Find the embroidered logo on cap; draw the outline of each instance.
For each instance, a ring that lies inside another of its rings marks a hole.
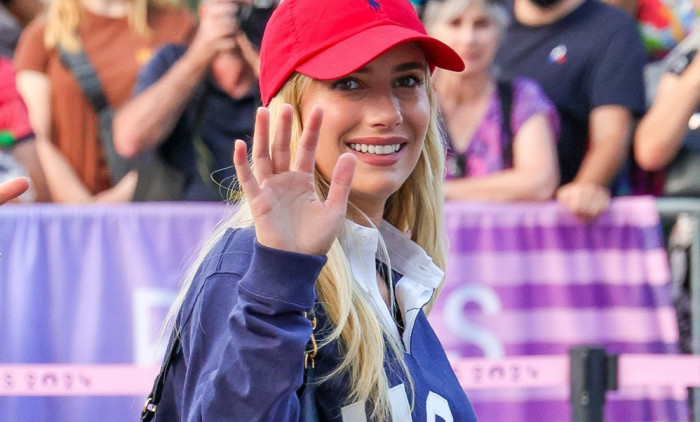
[[[380,3],[376,0],[367,0],[371,8],[376,12],[378,12],[380,9]]]

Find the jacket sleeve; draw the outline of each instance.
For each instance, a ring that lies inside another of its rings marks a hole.
[[[303,313],[313,307],[315,298],[314,284],[327,257],[306,255],[271,249],[254,242],[252,253],[238,252],[227,247],[222,252],[219,265],[215,271],[203,272],[204,282],[192,287],[199,289],[193,302],[191,315],[183,329],[183,352],[187,366],[182,414],[186,421],[270,421],[281,422],[298,420],[300,407],[296,392],[302,386],[304,371],[303,366],[304,352],[312,331],[311,324]]]

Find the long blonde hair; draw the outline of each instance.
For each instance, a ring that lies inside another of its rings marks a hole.
[[[52,49],[60,45],[68,51],[78,51],[81,47],[81,42],[77,32],[84,10],[80,0],[51,0],[48,7],[47,16],[47,23],[44,38],[45,48]],[[150,35],[150,29],[148,25],[148,12],[151,7],[165,8],[172,7],[172,3],[165,0],[128,0],[129,5],[127,17],[130,28],[140,35],[146,37]]]
[[[403,347],[390,335],[378,316],[368,296],[353,279],[348,259],[337,238],[327,255],[328,259],[316,282],[317,297],[333,328],[320,346],[339,340],[343,357],[338,367],[323,380],[346,374],[350,381],[347,404],[365,400],[373,404],[372,417],[379,421],[390,420],[390,407],[388,397],[389,383],[384,368],[386,355],[385,344],[389,344],[398,363],[404,370],[411,392],[413,386],[403,358]],[[428,80],[426,86],[431,106],[431,116],[424,146],[416,167],[407,180],[386,202],[384,218],[401,231],[410,232],[412,240],[421,246],[441,269],[445,268],[445,245],[443,233],[443,209],[442,186],[444,162],[444,149],[438,130],[435,98]],[[193,280],[196,270],[207,254],[228,228],[252,226],[253,220],[245,198],[231,215],[222,222],[205,242],[199,255],[190,269],[180,292],[167,317],[164,333],[170,332],[176,324],[176,318]],[[311,78],[298,74],[291,77],[269,105],[273,131],[284,103],[292,104],[294,110],[291,150],[294,155],[302,129],[301,106],[305,89]],[[328,182],[316,171],[316,185],[319,197],[326,198]]]

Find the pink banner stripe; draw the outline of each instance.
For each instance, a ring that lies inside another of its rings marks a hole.
[[[493,359],[464,358],[451,362],[461,386],[466,390],[487,389],[549,387],[555,387],[568,386],[569,380],[569,356],[528,356],[493,360]]]
[[[147,396],[159,368],[130,365],[91,365],[47,364],[25,365],[0,365],[0,396]],[[527,356],[499,359],[465,358],[453,360],[452,365],[460,383],[465,390],[476,390],[493,389],[569,387],[569,355],[552,355],[548,356]],[[624,354],[619,356],[618,376],[620,388],[673,386],[677,387],[700,386],[700,356],[678,355]]]
[[[453,360],[452,365],[462,386],[466,390],[517,388],[569,387],[570,376],[569,371],[570,360],[568,355],[553,355],[549,356],[527,356],[499,359],[465,358]],[[700,387],[700,355],[623,354],[619,356],[618,367],[618,381],[620,389],[636,387]],[[670,394],[670,389],[659,396],[666,397]]]
[[[487,251],[471,254],[453,254],[449,257],[447,273],[448,277],[448,285],[455,283],[474,284],[476,279],[481,284],[512,285],[522,285],[524,273],[531,283],[544,284],[585,284],[605,282],[612,285],[651,285],[656,286],[668,284],[670,278],[666,252],[662,249],[645,251],[635,250],[597,250],[565,251],[549,250],[506,252]]]
[[[0,365],[0,396],[140,396],[144,397],[149,393],[160,367],[148,367],[129,365],[82,365],[60,364],[46,364],[16,365]]]
[[[619,356],[618,366],[619,380],[620,387],[635,386],[662,385],[700,386],[700,355],[676,355],[626,354]]]

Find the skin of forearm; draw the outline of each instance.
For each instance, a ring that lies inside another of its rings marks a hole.
[[[539,201],[551,199],[557,186],[557,179],[555,175],[551,177],[547,174],[508,169],[494,174],[476,178],[466,178],[446,181],[444,185],[445,199],[462,200],[511,201]]]
[[[684,137],[688,129],[688,121],[695,111],[700,100],[700,80],[692,75],[685,74],[680,77],[669,75],[665,78],[676,78],[667,80],[668,91],[661,91],[647,113],[641,121],[635,135],[635,155],[641,167],[650,170],[659,170],[666,166],[675,156],[680,148]],[[659,89],[664,89],[664,85]]]
[[[589,149],[573,182],[585,182],[607,187],[612,181],[617,174],[627,157],[628,141],[618,141],[619,138],[607,142],[607,145],[601,143],[597,147],[593,147]]]
[[[208,64],[187,53],[184,54],[160,80],[140,94],[133,98],[117,111],[114,121],[114,138],[116,151],[127,158],[132,158],[144,151],[154,148],[162,142],[172,131],[194,93],[196,88],[208,70]]]
[[[87,188],[80,180],[71,166],[65,158],[49,140],[37,138],[37,152],[46,177],[47,183],[53,202],[91,202],[91,194]]]
[[[596,107],[591,113],[590,126],[590,144],[574,181],[575,182],[592,183],[607,187],[612,181],[628,157],[630,142],[632,119],[631,112],[622,106],[614,105]]]
[[[17,87],[28,108],[30,121],[35,134],[36,150],[41,165],[51,198],[55,202],[84,202],[89,201],[91,195],[89,191],[79,178],[70,164],[51,140],[50,105],[50,82],[47,76],[41,72],[25,70],[17,73]]]

